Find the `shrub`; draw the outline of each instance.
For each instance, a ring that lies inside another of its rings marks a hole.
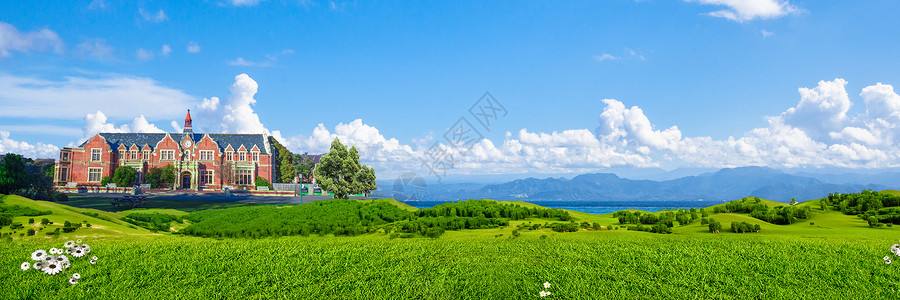
[[[27,236],[34,236],[36,232],[33,228],[29,228],[27,231]]]
[[[50,219],[44,218],[41,219],[41,224],[44,225],[50,225],[54,223],[48,220]]]

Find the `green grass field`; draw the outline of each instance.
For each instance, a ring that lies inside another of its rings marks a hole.
[[[723,223],[745,221],[763,226],[760,233],[735,234],[727,230],[711,235],[700,222],[675,227],[671,235],[621,230],[584,230],[573,233],[559,233],[544,229],[522,232],[517,239],[510,234],[518,223],[549,221],[540,219],[513,221],[511,227],[447,232],[439,238],[390,239],[381,233],[352,237],[302,236],[256,239],[213,239],[154,233],[141,228],[129,228],[127,223],[106,221],[81,214],[94,212],[116,220],[130,212],[107,212],[7,196],[4,202],[54,211],[48,218],[60,227],[63,221],[88,221],[95,227],[79,229],[56,239],[48,236],[20,237],[0,245],[0,278],[6,279],[0,287],[0,299],[292,299],[303,298],[348,299],[535,299],[544,281],[552,282],[550,299],[897,299],[900,295],[900,265],[885,265],[882,259],[891,245],[900,241],[900,228],[869,228],[863,220],[834,211],[819,211],[816,203],[801,203],[815,208],[809,221],[788,225],[772,225],[742,214],[716,214],[711,217]],[[70,269],[83,275],[78,285],[66,283],[67,275],[48,276],[33,270],[24,273],[19,267],[35,249],[49,249],[75,237],[83,239],[100,259],[95,266],[80,260]],[[570,212],[579,221],[618,224],[612,216]],[[180,210],[138,209],[142,212],[184,213]]]

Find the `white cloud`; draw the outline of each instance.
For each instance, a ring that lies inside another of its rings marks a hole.
[[[162,9],[161,9],[154,13],[155,12],[150,12],[143,9],[144,8],[139,8],[139,13],[143,19],[143,20],[156,23],[162,22],[168,20],[168,16],[166,15]]]
[[[107,45],[105,40],[100,38],[94,39],[87,39],[83,42],[77,46],[76,52],[80,55],[100,60],[110,59],[114,58],[113,52],[114,48],[111,46]]]
[[[162,47],[161,52],[160,52],[162,56],[168,57],[169,55],[172,51],[171,47],[167,44],[164,44]]]
[[[593,58],[595,61],[602,62],[608,60],[617,60],[620,58],[607,53],[605,53],[601,55],[597,55],[593,56]]]
[[[83,128],[83,135],[80,143],[99,133],[163,133],[165,132],[153,124],[149,123],[143,115],[141,115],[133,120],[131,124],[124,124],[117,127],[114,123],[108,122],[108,118],[103,112],[98,110],[94,113],[87,114],[84,118],[85,125]]]
[[[242,57],[239,57],[234,60],[228,61],[226,63],[231,66],[245,66],[266,67],[270,67],[274,65],[269,61],[250,61],[246,60]]]
[[[94,0],[89,4],[88,9],[93,10],[97,9],[104,10],[107,6],[107,5],[104,0]]]
[[[779,116],[782,122],[788,125],[799,128],[816,139],[820,139],[826,136],[828,132],[843,128],[849,120],[847,113],[852,104],[845,89],[847,82],[839,78],[832,81],[820,81],[814,89],[804,88],[798,88],[801,97],[800,102],[794,107],[790,108]]]
[[[55,158],[58,156],[60,148],[54,145],[41,143],[39,142],[33,145],[23,141],[17,141],[10,138],[10,132],[4,131],[0,131],[0,154],[12,153],[22,155],[29,158]]]
[[[140,60],[144,61],[151,60],[155,57],[153,51],[140,48],[136,51],[135,56]]]
[[[257,134],[262,133],[271,134],[261,122],[259,116],[254,112],[253,107],[257,101],[254,97],[258,90],[258,83],[246,74],[240,74],[235,77],[235,80],[230,89],[231,94],[223,104],[218,97],[204,98],[196,107],[196,111],[192,113],[192,117],[195,121],[195,129],[204,132],[239,133]]]
[[[79,119],[101,107],[111,117],[117,119],[132,118],[137,111],[152,119],[158,119],[176,117],[183,114],[185,108],[196,102],[195,98],[181,91],[163,86],[152,79],[119,75],[109,75],[97,78],[76,77],[72,76],[56,80],[51,80],[11,75],[0,73],[0,118],[11,117],[49,119]]]
[[[775,34],[776,33],[763,29],[761,31],[762,36],[764,39],[769,37]]]
[[[261,0],[230,0],[231,5],[240,7],[241,6],[253,6],[257,5],[260,1]]]
[[[739,22],[747,21],[755,19],[769,19],[781,17],[791,14],[802,12],[802,10],[792,5],[788,1],[780,0],[685,0],[689,2],[695,2],[706,5],[724,6],[728,8],[708,13],[708,15],[715,17],[720,17]]]
[[[199,53],[201,50],[201,48],[197,42],[196,42],[193,41],[189,42],[186,50],[190,53]]]
[[[21,32],[11,24],[0,22],[0,57],[12,57],[11,51],[27,53],[31,51],[37,51],[41,52],[51,50],[58,54],[63,52],[64,47],[63,43],[56,32],[45,28],[36,31],[28,32]]]

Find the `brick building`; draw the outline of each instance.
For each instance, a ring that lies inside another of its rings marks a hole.
[[[175,189],[220,189],[224,186],[254,186],[257,175],[273,183],[274,168],[272,161],[274,154],[266,134],[202,134],[193,132],[190,111],[187,112],[183,133],[99,133],[77,147],[62,149],[55,169],[54,180],[57,184],[84,186],[99,186],[103,176],[112,176],[117,167],[134,167],[138,172],[138,183],[146,183],[143,175],[152,168],[161,168],[167,165],[173,165],[176,171]],[[224,172],[231,173],[232,182],[228,182],[229,176],[222,176]]]

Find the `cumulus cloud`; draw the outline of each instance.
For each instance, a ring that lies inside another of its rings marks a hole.
[[[109,59],[114,58],[114,48],[106,43],[105,39],[96,38],[94,39],[85,39],[82,43],[78,45],[76,49],[76,53],[81,56],[101,60]]]
[[[160,52],[162,56],[168,57],[169,55],[172,51],[171,47],[167,44],[164,44],[162,47],[161,52]]]
[[[12,57],[12,51],[27,53],[34,51],[41,52],[51,50],[58,54],[63,52],[64,45],[57,33],[47,28],[29,32],[20,32],[17,28],[10,24],[4,22],[0,22],[0,57]]]
[[[54,145],[41,143],[39,142],[33,145],[23,141],[17,141],[10,138],[11,134],[7,131],[0,131],[0,154],[13,153],[21,155],[31,158],[55,158],[58,156],[60,148]]]
[[[195,98],[179,90],[166,87],[152,79],[119,75],[110,75],[98,78],[76,77],[72,76],[56,80],[51,80],[4,74],[0,72],[0,118],[8,117],[61,119],[79,119],[101,107],[107,115],[115,119],[126,119],[134,117],[135,112],[140,112],[153,120],[182,116],[185,108],[196,102]]]
[[[725,9],[709,12],[709,16],[725,18],[734,21],[741,22],[756,19],[769,19],[781,17],[791,14],[802,12],[802,10],[792,5],[788,1],[778,0],[687,0],[685,1],[699,3],[705,5],[725,6]]]
[[[257,5],[260,1],[261,0],[230,0],[228,3],[234,6],[239,6],[237,7],[244,6],[253,6]]]
[[[236,76],[234,82],[230,88],[231,95],[223,102],[217,97],[204,98],[200,103],[195,106],[196,110],[192,115],[198,130],[205,132],[237,133],[258,134],[263,133],[272,134],[262,123],[258,115],[254,112],[253,107],[257,102],[255,96],[259,87],[258,83],[247,74],[243,73]]]
[[[142,9],[144,8],[139,8],[139,13],[143,20],[145,21],[152,22],[156,23],[161,22],[168,20],[168,16],[166,15],[162,9],[161,9],[156,12],[152,12]]]
[[[117,126],[113,123],[109,122],[107,117],[103,112],[98,110],[94,113],[87,114],[84,118],[85,125],[83,128],[83,136],[80,141],[86,140],[98,133],[163,133],[165,132],[147,121],[144,115],[141,115],[133,120],[131,124],[124,124]]]
[[[201,50],[201,48],[197,42],[193,41],[192,41],[188,43],[188,45],[186,51],[190,53],[199,53]]]

